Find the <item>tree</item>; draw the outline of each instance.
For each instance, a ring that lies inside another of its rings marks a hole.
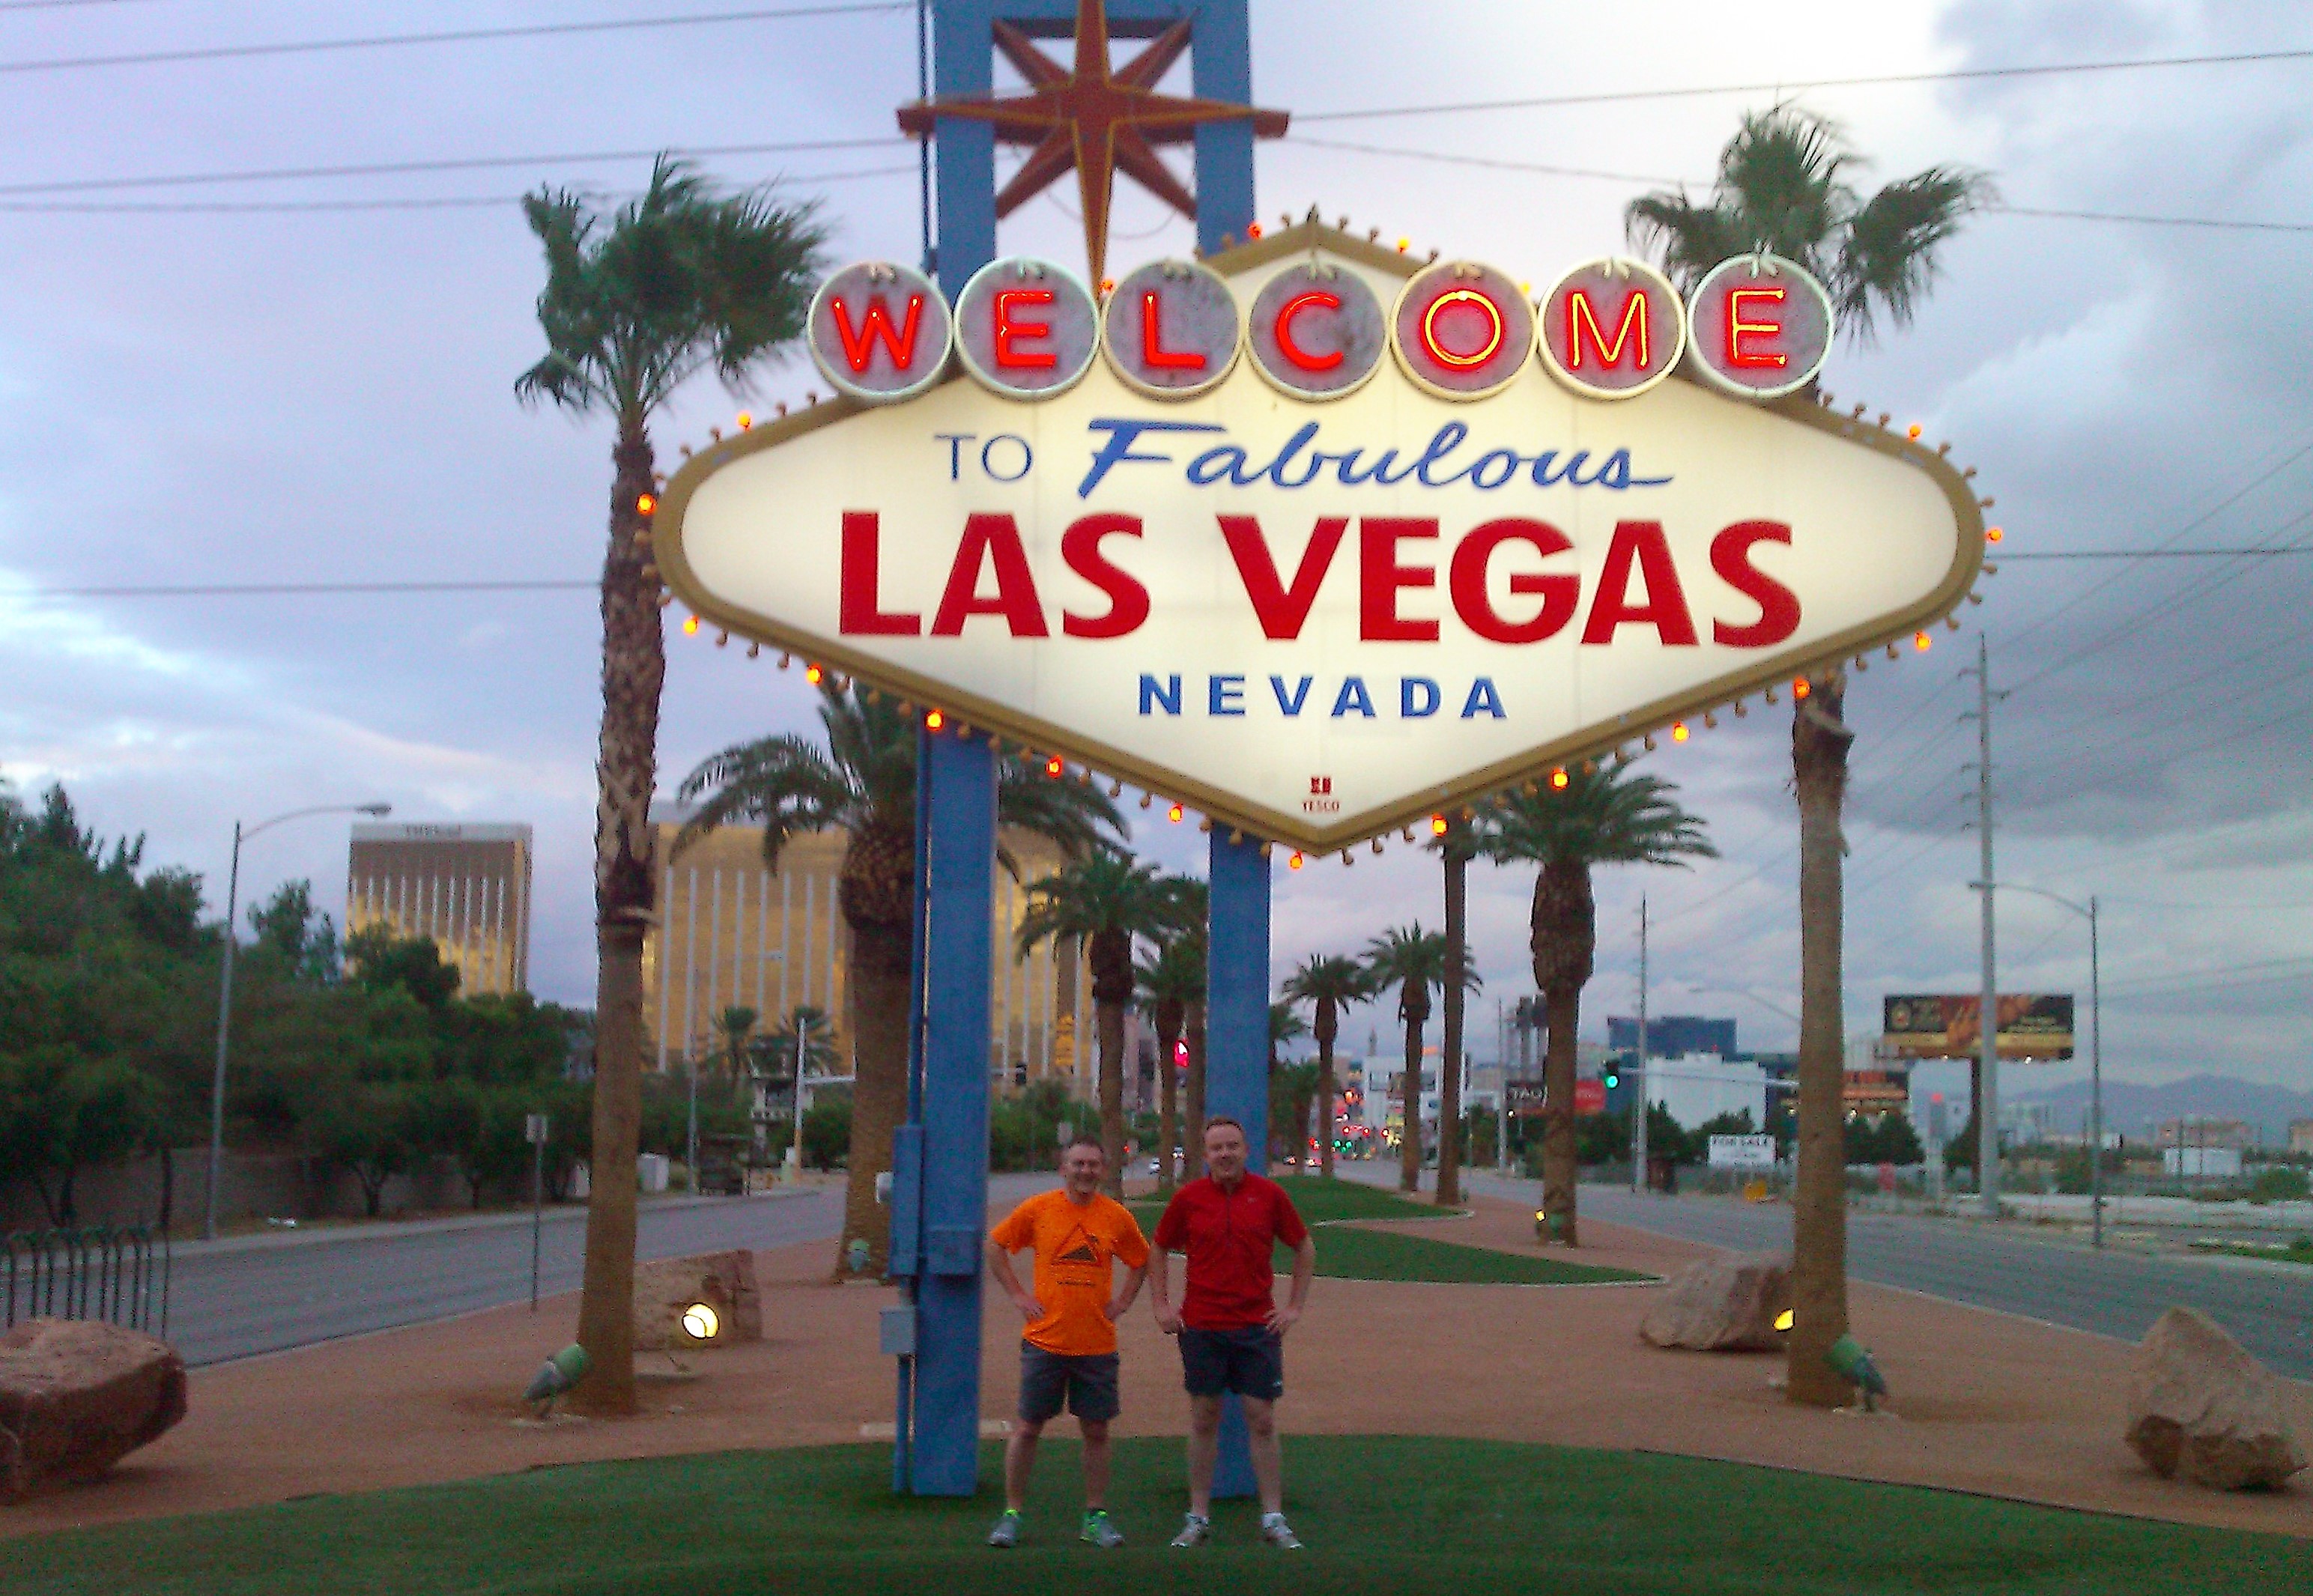
[[[1577,1193],[1579,1164],[1575,1136],[1576,1044],[1581,990],[1592,975],[1596,937],[1591,870],[1599,864],[1683,864],[1687,858],[1716,856],[1700,822],[1676,803],[1671,784],[1610,766],[1585,765],[1552,776],[1551,785],[1500,794],[1484,806],[1478,823],[1479,846],[1495,862],[1539,864],[1530,917],[1530,944],[1535,984],[1543,999],[1546,1028],[1544,1086],[1543,1207],[1552,1236],[1563,1245],[1579,1246]]]
[[[1124,1012],[1135,994],[1134,944],[1137,938],[1158,936],[1176,927],[1178,895],[1169,890],[1156,867],[1104,849],[1090,853],[1028,887],[1029,905],[1016,933],[1016,955],[1024,960],[1037,943],[1072,939],[1086,950],[1098,1039],[1098,1102],[1106,1164],[1104,1185],[1112,1196],[1121,1197],[1125,1148],[1123,1099]]]
[[[1434,1198],[1440,1206],[1458,1206],[1461,1124],[1460,1087],[1464,1052],[1464,995],[1467,972],[1466,889],[1468,863],[1477,850],[1474,837],[1466,820],[1441,816],[1433,821],[1432,847],[1439,853],[1443,864],[1446,962],[1440,978],[1444,1008],[1441,1047],[1438,1169]]]
[[[1320,1134],[1320,1172],[1327,1177],[1333,1175],[1333,1129],[1338,1085],[1335,1065],[1335,1049],[1341,1008],[1370,998],[1373,992],[1364,967],[1348,955],[1312,955],[1285,981],[1282,991],[1287,1002],[1307,1004],[1311,1010],[1311,1033],[1318,1048],[1315,1110]]]
[[[889,697],[856,685],[848,690],[827,679],[818,686],[825,749],[806,738],[784,733],[735,745],[709,757],[683,779],[679,796],[699,806],[677,839],[677,850],[721,824],[747,821],[762,825],[765,859],[773,871],[789,837],[837,828],[848,834],[838,881],[838,902],[852,937],[847,997],[855,1071],[845,1216],[836,1254],[838,1273],[847,1272],[850,1242],[866,1241],[870,1271],[881,1273],[888,1258],[888,1209],[876,1198],[875,1177],[890,1170],[893,1134],[905,1118],[914,887],[914,820],[919,721]],[[1111,802],[1087,784],[1049,776],[1044,767],[1007,757],[998,762],[998,822],[1045,837],[1069,859],[1080,858],[1104,845],[1104,829],[1121,838],[1123,822]]]
[[[1209,994],[1209,885],[1203,880],[1183,876],[1170,878],[1168,884],[1175,899],[1174,913],[1179,924],[1192,928],[1182,934],[1183,959],[1194,959],[1197,972],[1188,989],[1183,1010],[1182,1038],[1185,1052],[1182,1136],[1183,1179],[1197,1179],[1204,1175],[1203,1132],[1207,1116],[1207,1004]]]
[[[439,1013],[455,996],[462,979],[458,967],[443,960],[439,945],[431,936],[400,937],[382,920],[361,929],[347,939],[344,957],[356,984],[374,992],[398,986],[425,1008]]]
[[[1316,1094],[1319,1071],[1314,1059],[1279,1065],[1270,1074],[1270,1111],[1273,1126],[1271,1143],[1289,1144],[1296,1173],[1306,1173],[1307,1147],[1310,1138],[1309,1118]]]
[[[1765,248],[1807,268],[1830,290],[1841,331],[1869,342],[1882,314],[1895,327],[1908,325],[1933,282],[1939,252],[1966,215],[1996,197],[1983,176],[1959,168],[1932,167],[1862,197],[1847,177],[1859,164],[1835,125],[1787,105],[1747,115],[1719,156],[1716,184],[1707,201],[1664,191],[1633,200],[1625,216],[1632,241],[1657,252],[1674,280],[1687,287],[1724,259]],[[1826,1363],[1827,1349],[1846,1331],[1844,1169],[1842,1162],[1843,839],[1842,814],[1852,732],[1843,720],[1844,673],[1835,666],[1810,673],[1807,693],[1794,689],[1793,775],[1799,820],[1800,1006],[1799,1167],[1794,1201],[1793,1331],[1788,1344],[1788,1395],[1791,1401],[1833,1407],[1848,1399],[1847,1383]],[[1813,404],[1812,390],[1793,402]]]
[[[335,926],[330,916],[313,907],[311,881],[301,879],[284,883],[266,903],[249,909],[249,921],[257,940],[257,950],[277,958],[292,978],[325,985],[339,978],[340,952]]]
[[[1401,1190],[1416,1193],[1424,1154],[1421,1115],[1423,1032],[1431,1007],[1430,989],[1443,987],[1448,964],[1447,940],[1440,933],[1423,933],[1418,922],[1409,926],[1392,929],[1368,943],[1364,962],[1368,981],[1376,992],[1394,986],[1399,989],[1398,1016],[1404,1028]],[[1480,984],[1463,951],[1465,987],[1474,987]]]
[[[610,1412],[633,1409],[631,1306],[635,1228],[635,1171],[643,1048],[641,944],[655,906],[654,840],[647,809],[655,781],[655,736],[665,663],[657,576],[647,539],[656,481],[649,422],[689,378],[711,369],[728,387],[742,388],[759,362],[787,346],[802,333],[826,234],[811,205],[778,206],[763,189],[722,196],[685,163],[662,154],[643,195],[606,216],[576,192],[543,188],[523,198],[524,214],[544,252],[548,277],[536,306],[548,352],[516,381],[521,399],[611,416],[614,428],[608,543],[600,588],[603,632],[595,855],[597,1062],[592,1190],[579,1336],[597,1371],[579,1393],[582,1405]]]
[[[1159,943],[1154,957],[1136,967],[1136,977],[1144,1008],[1157,1035],[1159,1101],[1157,1137],[1157,1194],[1169,1195],[1176,1187],[1175,1156],[1182,1149],[1179,1096],[1179,1052],[1190,1008],[1203,1002],[1207,978],[1203,936],[1182,934]]]
[[[721,1036],[731,1080],[735,1083],[743,1080],[747,1073],[747,1060],[750,1039],[753,1033],[759,1015],[752,1007],[734,1004],[726,1007],[716,1017],[716,1027]]]

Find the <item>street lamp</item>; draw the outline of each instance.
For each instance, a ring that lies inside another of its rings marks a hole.
[[[293,820],[330,813],[358,813],[378,818],[391,813],[391,805],[383,802],[356,805],[324,805],[288,811],[246,829],[235,821],[221,968],[220,996],[212,1103],[212,1127],[205,1207],[204,1237],[213,1241],[216,1235],[217,1193],[220,1182],[232,993],[237,940],[236,934],[238,864],[242,843],[276,825]]]
[[[2098,943],[2098,899],[2091,894],[2085,906],[2044,890],[2028,886],[2005,882],[1997,884],[2000,890],[2024,892],[2054,903],[2086,919],[2089,927],[2091,971],[2091,1113],[2089,1156],[2092,1206],[2092,1245],[2099,1250],[2103,1244],[2101,1158],[2103,1132],[2100,1057],[2100,982]]]

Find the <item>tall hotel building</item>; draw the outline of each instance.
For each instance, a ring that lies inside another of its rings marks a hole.
[[[777,1028],[798,1007],[810,1006],[826,1014],[846,1074],[852,1068],[846,994],[849,933],[838,902],[838,882],[848,834],[833,830],[791,837],[774,873],[765,864],[761,826],[732,823],[705,834],[677,853],[673,846],[688,811],[661,802],[652,809],[659,876],[658,920],[646,935],[644,954],[646,1011],[653,1061],[662,1070],[717,1055],[725,1046],[716,1018],[731,1005],[754,1009],[761,1031]],[[1058,1078],[1079,1099],[1094,1096],[1095,1063],[1077,1043],[1090,1025],[1089,978],[1074,942],[1040,944],[1024,962],[1015,959],[1014,934],[1028,905],[1025,885],[1058,868],[1058,854],[1040,837],[1007,831],[1002,842],[1023,873],[1019,882],[999,865],[995,874],[990,1045],[991,1083],[999,1094],[1041,1079]]]
[[[349,934],[382,923],[400,937],[425,937],[435,943],[444,961],[459,969],[462,995],[504,995],[526,990],[532,868],[532,829],[526,824],[356,823],[352,827],[345,925]]]

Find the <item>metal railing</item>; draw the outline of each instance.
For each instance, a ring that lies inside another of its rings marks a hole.
[[[0,1233],[0,1329],[36,1317],[106,1320],[167,1338],[171,1259],[168,1236],[148,1226],[103,1226]]]

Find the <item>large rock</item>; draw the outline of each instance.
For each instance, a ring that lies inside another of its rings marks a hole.
[[[184,1416],[187,1406],[186,1368],[174,1348],[145,1334],[104,1322],[35,1319],[0,1334],[0,1503],[98,1478],[123,1456],[157,1438]]]
[[[1656,1346],[1705,1350],[1775,1351],[1783,1344],[1774,1321],[1790,1304],[1789,1258],[1770,1254],[1723,1254],[1684,1269],[1668,1280],[1641,1324],[1640,1336]]]
[[[751,1251],[734,1251],[638,1264],[634,1303],[635,1346],[649,1351],[699,1344],[682,1329],[682,1315],[691,1304],[704,1302],[713,1309],[719,1322],[712,1345],[762,1339],[762,1320]]]
[[[2308,1463],[2289,1428],[2277,1384],[2270,1373],[2216,1323],[2197,1310],[2180,1306],[2168,1309],[2149,1331],[2139,1350],[2130,1390],[2128,1443],[2162,1477],[2180,1477],[2216,1489],[2278,1487]]]

